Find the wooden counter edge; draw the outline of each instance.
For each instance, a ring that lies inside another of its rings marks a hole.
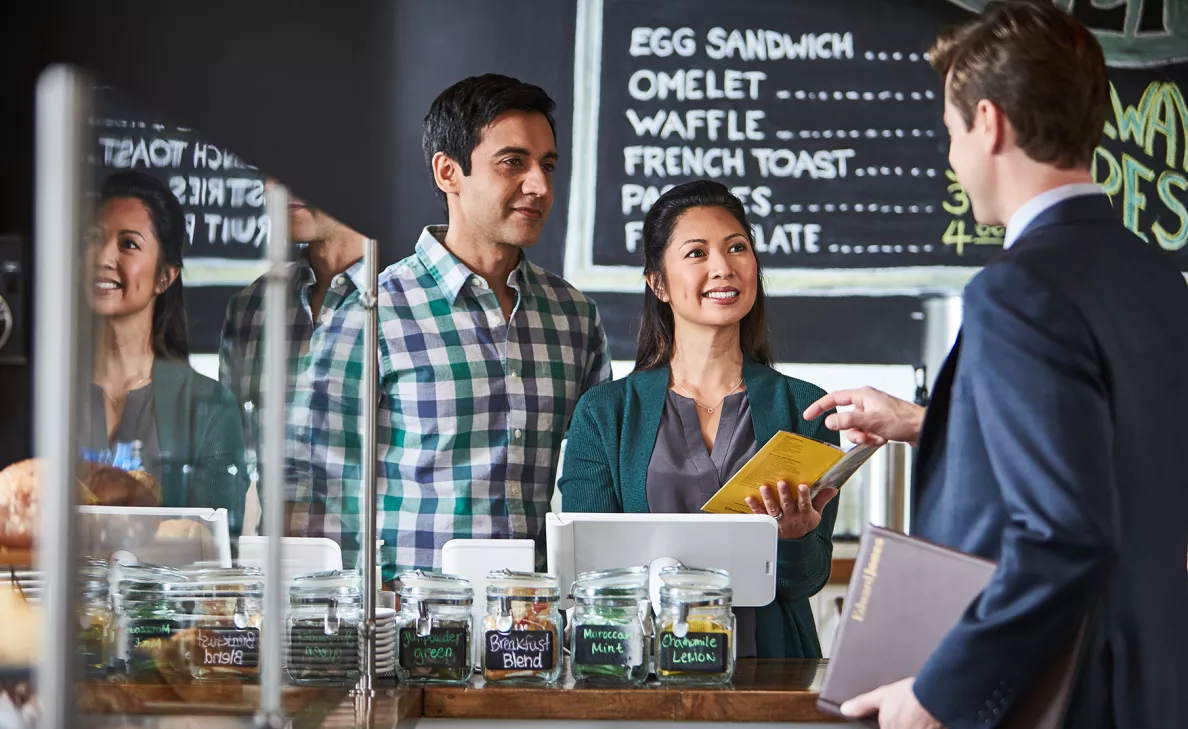
[[[681,690],[681,705],[678,720],[689,722],[747,722],[751,723],[780,722],[844,723],[844,719],[821,712],[816,705],[818,693],[810,691],[759,691],[703,690],[689,687]]]
[[[518,720],[524,719],[610,721],[618,720],[700,722],[797,722],[842,723],[842,719],[822,712],[816,708],[817,693],[812,691],[746,690],[729,688],[677,687],[668,688],[653,686],[604,690],[518,687],[483,688],[438,686],[425,686],[423,702],[423,718]]]
[[[429,685],[424,688],[423,718],[488,719],[523,720],[527,718],[551,720],[652,721],[678,721],[681,700],[678,692],[654,686],[636,688],[592,687],[573,688],[520,686],[485,686],[478,688],[467,686]]]
[[[852,558],[834,558],[832,561],[830,575],[827,584],[835,585],[838,584],[846,584],[850,583],[856,559]]]

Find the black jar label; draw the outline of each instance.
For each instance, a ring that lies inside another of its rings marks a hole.
[[[202,629],[198,631],[196,644],[192,651],[193,661],[204,667],[255,668],[259,666],[259,630],[254,628],[246,629]]]
[[[681,638],[671,632],[663,632],[660,638],[660,668],[666,671],[716,673],[725,673],[728,653],[730,649],[728,634],[720,632],[690,632]]]
[[[418,636],[415,627],[401,629],[399,636],[400,665],[407,669],[430,667],[453,668],[463,668],[469,657],[466,628],[433,628],[427,636]]]
[[[490,670],[521,670],[544,671],[553,669],[555,664],[555,654],[554,633],[550,631],[513,631],[506,633],[495,631],[488,631],[485,636],[485,657],[484,668]]]
[[[637,666],[642,664],[642,638],[638,630],[628,625],[574,625],[575,662],[582,665],[602,665]]]

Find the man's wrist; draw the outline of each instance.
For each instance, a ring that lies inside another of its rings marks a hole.
[[[905,442],[914,447],[917,446],[926,411],[926,407],[914,404],[911,404],[912,411],[909,418],[910,428],[910,437],[905,438]]]

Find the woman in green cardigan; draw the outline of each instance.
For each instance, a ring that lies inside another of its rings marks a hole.
[[[185,244],[185,219],[176,196],[158,180],[141,172],[123,171],[106,178],[100,192],[101,202],[90,241],[91,264],[90,297],[98,326],[92,384],[85,404],[84,445],[94,451],[113,449],[117,443],[138,443],[143,467],[161,486],[163,507],[226,508],[232,537],[241,532],[247,485],[242,424],[232,394],[220,384],[197,373],[188,364],[188,334],[181,279],[182,251]]]
[[[837,444],[838,435],[824,427],[824,416],[808,423],[799,415],[825,393],[819,387],[782,375],[771,368],[760,267],[743,204],[718,182],[698,181],[677,186],[659,198],[645,217],[643,234],[646,288],[635,370],[630,376],[591,389],[578,403],[569,431],[560,486],[565,512],[622,512],[695,513],[776,431],[787,430]],[[736,608],[738,657],[811,658],[822,656],[808,599],[824,586],[830,573],[836,490],[824,490],[811,500],[806,485],[794,489],[782,481],[748,501],[754,513],[773,515],[779,526],[776,601],[761,608]]]

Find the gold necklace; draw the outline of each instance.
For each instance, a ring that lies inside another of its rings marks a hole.
[[[129,392],[133,391],[139,386],[151,380],[151,375],[146,376],[135,382],[125,390],[123,395],[119,397],[114,397],[110,395],[100,385],[101,392],[103,392],[104,397],[110,401],[113,406],[117,406],[121,398],[125,398]]]
[[[683,391],[688,398],[694,401],[695,405],[702,408],[710,415],[723,404],[725,399],[735,392],[743,384],[743,377],[739,381],[714,407],[708,407],[699,403],[688,390],[674,380],[676,387]]]

